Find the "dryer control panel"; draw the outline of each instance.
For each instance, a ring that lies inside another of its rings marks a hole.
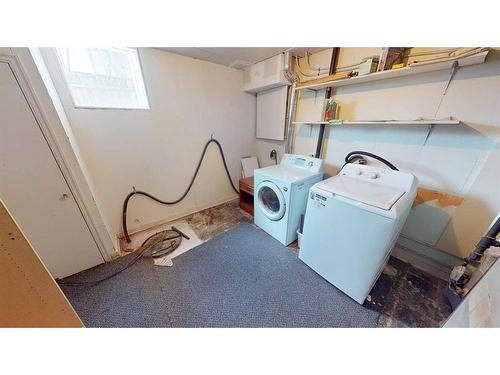
[[[287,165],[296,167],[307,170],[314,173],[324,173],[324,160],[308,156],[291,154],[285,154],[282,159],[280,163],[282,165]]]

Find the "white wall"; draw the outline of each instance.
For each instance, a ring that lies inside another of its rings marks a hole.
[[[419,75],[338,88],[334,94],[340,108],[340,118],[354,120],[438,118],[452,116],[464,121],[464,126],[455,128],[435,127],[429,135],[427,127],[416,126],[408,127],[357,127],[331,128],[326,133],[324,156],[327,162],[327,173],[335,174],[343,163],[343,159],[348,152],[354,150],[370,151],[385,157],[403,170],[413,172],[420,179],[420,186],[464,196],[464,202],[454,213],[450,222],[435,247],[459,257],[467,255],[500,208],[500,198],[498,194],[500,179],[498,164],[489,161],[490,168],[483,167],[489,158],[497,158],[498,148],[493,152],[500,138],[500,50],[492,50],[487,59],[487,63],[459,69],[439,109],[438,105],[449,77],[450,71],[439,71]],[[320,120],[325,92],[300,91],[296,120]],[[319,126],[304,125],[296,129],[294,153],[314,154]],[[343,66],[358,62],[362,57],[380,54],[378,48],[342,48],[338,65]],[[270,144],[264,140],[257,140],[258,157],[262,164],[271,164],[268,149],[276,147],[276,143]],[[311,64],[324,67],[329,65],[331,50],[326,50],[311,56]],[[305,61],[301,61],[301,66],[305,67]]]
[[[149,48],[139,49],[151,110],[121,110],[75,109],[52,50],[42,49],[43,56],[60,97],[82,160],[104,218],[113,235],[121,232],[121,211],[124,198],[134,186],[166,200],[176,199],[182,194],[190,180],[203,147],[212,134],[222,143],[233,181],[236,186],[240,175],[240,157],[255,154],[255,95],[243,93],[243,71]],[[191,192],[183,202],[173,206],[163,206],[143,197],[134,197],[129,206],[128,222],[130,231],[158,222],[175,218],[236,197],[228,182],[216,147],[212,145],[208,151],[197,180]]]

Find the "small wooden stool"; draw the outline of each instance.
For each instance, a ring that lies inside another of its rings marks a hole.
[[[239,180],[240,202],[240,208],[246,212],[252,215],[254,214],[254,179],[252,175],[251,177],[243,178]]]

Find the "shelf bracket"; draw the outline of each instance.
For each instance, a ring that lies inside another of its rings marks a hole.
[[[423,145],[426,145],[427,141],[428,140],[433,129],[435,125],[436,124],[429,124],[428,127],[428,131],[423,143]]]

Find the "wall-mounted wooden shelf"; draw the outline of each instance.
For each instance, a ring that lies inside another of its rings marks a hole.
[[[356,121],[342,120],[336,123],[332,123],[320,121],[294,121],[293,124],[296,125],[331,125],[332,127],[341,126],[364,125],[376,126],[379,125],[423,125],[427,126],[432,125],[441,125],[456,126],[462,123],[458,120],[448,119],[450,120],[411,120],[407,121],[401,120],[391,120],[369,121]]]
[[[321,90],[330,87],[338,87],[365,83],[370,82],[419,74],[428,72],[448,69],[452,67],[456,60],[460,66],[465,66],[483,63],[489,51],[485,51],[477,54],[451,60],[439,62],[406,67],[403,68],[378,72],[365,75],[328,81],[322,81],[309,83],[307,82],[297,85],[296,90]]]

